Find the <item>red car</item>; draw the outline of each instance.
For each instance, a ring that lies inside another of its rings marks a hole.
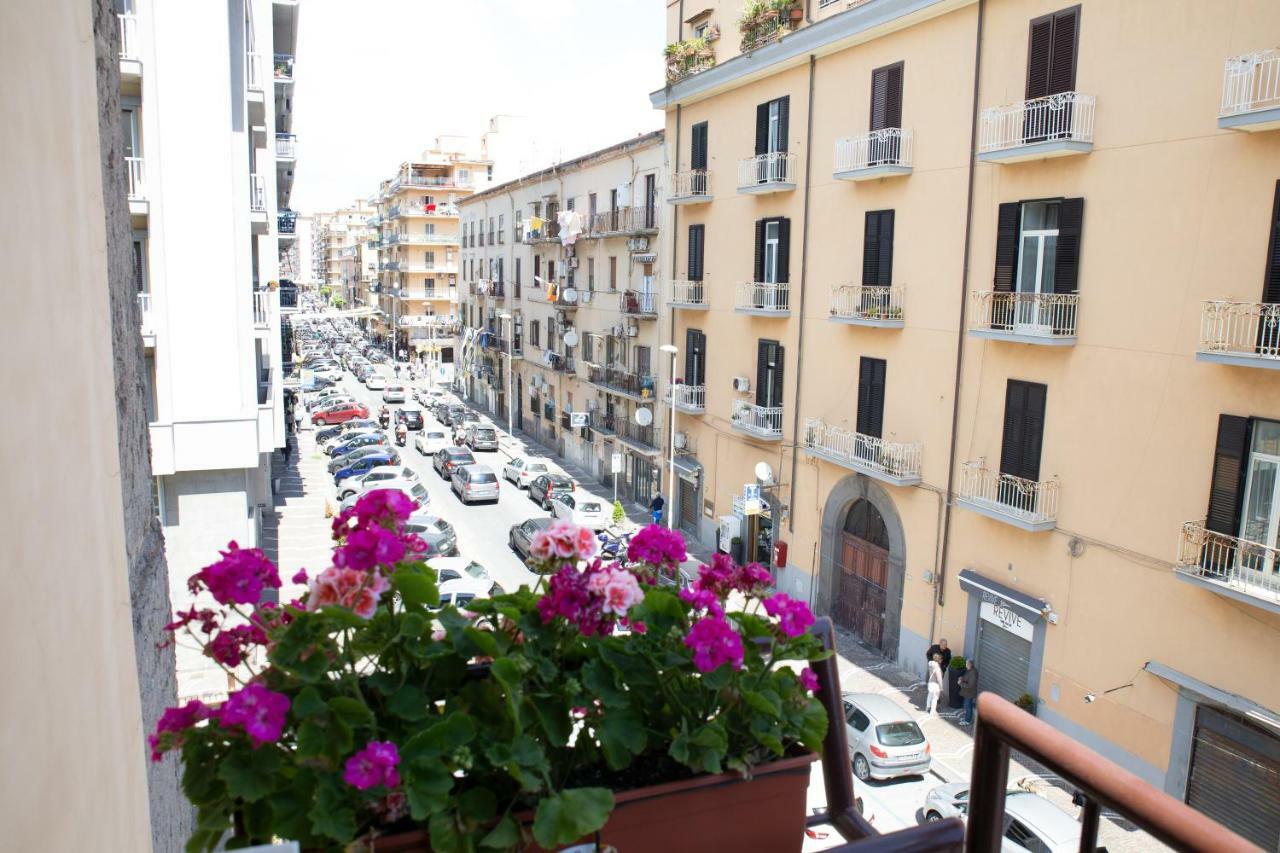
[[[313,414],[311,420],[314,425],[321,425],[340,424],[355,418],[368,418],[369,410],[365,405],[357,403],[348,403],[321,410]]]

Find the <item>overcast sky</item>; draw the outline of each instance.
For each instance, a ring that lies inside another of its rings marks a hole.
[[[480,136],[492,114],[527,116],[542,164],[569,158],[662,126],[662,114],[649,106],[648,92],[661,87],[665,4],[657,0],[308,0],[300,8],[294,127],[300,152],[290,206],[304,212],[332,209],[368,195],[404,161],[414,158],[440,134]]]

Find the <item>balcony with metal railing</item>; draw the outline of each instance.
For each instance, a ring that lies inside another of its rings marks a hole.
[[[277,161],[291,161],[296,159],[296,152],[297,142],[296,135],[291,133],[277,133],[275,137],[275,151]]]
[[[707,288],[702,280],[672,280],[670,284],[670,295],[668,303],[671,307],[696,310],[708,310],[707,293]]]
[[[592,430],[604,436],[616,436],[619,419],[615,414],[607,412],[592,412],[590,418]]]
[[[402,188],[459,189],[471,189],[474,185],[470,179],[464,180],[450,174],[411,174],[401,173],[387,185],[387,195],[392,194]]]
[[[681,412],[692,414],[703,414],[706,410],[706,386],[679,383],[671,386],[668,401],[675,409]]]
[[[266,184],[264,176],[256,174],[251,174],[250,179],[250,211],[254,213],[266,213]]]
[[[1225,301],[1207,301],[1202,307],[1199,344],[1195,360],[1239,366],[1269,369],[1280,369],[1280,304]]]
[[[1280,129],[1280,47],[1256,51],[1227,59],[1224,66],[1223,91],[1218,122],[1219,128],[1246,131],[1264,131]]]
[[[293,82],[294,70],[294,56],[287,54],[274,54],[273,59],[273,75],[274,79],[277,83],[288,84]]]
[[[912,129],[886,128],[859,135],[837,139],[835,145],[835,163],[833,177],[840,180],[859,181],[906,175],[911,174],[913,161],[913,133]]]
[[[630,236],[656,233],[659,225],[659,218],[657,206],[642,206],[622,207],[596,213],[588,224],[587,231],[589,237]]]
[[[252,93],[262,93],[264,89],[263,59],[261,54],[250,52],[245,56],[246,66],[246,89]]]
[[[615,435],[618,440],[632,449],[643,454],[653,456],[662,452],[662,441],[660,431],[655,425],[643,426],[629,419],[619,419],[618,427]]]
[[[592,364],[588,370],[588,382],[608,392],[628,397],[635,400],[644,401],[652,400],[655,396],[656,381],[654,375],[637,373],[621,368],[610,368]]]
[[[1037,482],[987,469],[976,462],[964,462],[956,505],[1030,532],[1048,531],[1055,529],[1058,506],[1059,481],[1056,477]]]
[[[1179,540],[1175,570],[1179,578],[1207,588],[1212,591],[1280,614],[1280,548],[1208,530],[1203,520],[1183,523]]]
[[[695,169],[677,172],[672,175],[671,188],[667,201],[672,204],[696,204],[708,202],[712,199],[711,188],[712,173],[704,169]]]
[[[135,13],[118,13],[117,17],[119,22],[121,47],[119,57],[122,61],[137,62],[140,58],[138,39],[138,22]]]
[[[125,162],[127,174],[127,197],[130,202],[144,202],[148,199],[146,193],[144,160],[140,157],[125,157]]]
[[[769,440],[782,440],[782,428],[783,406],[763,406],[741,400],[733,400],[731,411],[731,425],[736,429],[758,438]]]
[[[777,317],[786,317],[790,314],[789,295],[789,283],[755,282],[739,282],[735,290],[735,302],[734,307],[736,312],[758,316]]]
[[[657,293],[652,290],[632,290],[628,289],[620,292],[620,310],[623,315],[646,319],[656,319],[658,312],[658,302]]]
[[[797,173],[797,158],[794,153],[780,152],[772,152],[739,160],[737,188],[739,193],[750,194],[760,194],[794,190],[796,186]]]
[[[141,320],[140,325],[141,333],[145,341],[150,337],[150,344],[154,346],[154,330],[152,310],[152,294],[149,292],[138,292],[137,297]]]
[[[456,207],[434,203],[425,203],[417,199],[407,199],[391,205],[387,212],[387,219],[414,217],[447,218],[455,218],[459,216],[459,211]]]
[[[393,233],[386,238],[384,245],[390,246],[401,245],[457,245],[459,241],[459,236],[455,234],[413,233]]]
[[[806,419],[803,437],[803,446],[808,454],[825,460],[894,486],[912,486],[921,482],[922,445],[892,442],[825,423],[820,419]]]
[[[269,328],[271,317],[277,303],[275,291],[253,291],[253,321],[256,329],[265,329]]]
[[[1049,346],[1073,346],[1077,339],[1077,319],[1079,293],[1046,293],[981,291],[972,294],[972,306],[968,334],[973,337]]]
[[[902,328],[904,324],[904,288],[854,285],[836,287],[832,294],[829,318],[833,322],[877,328]]]
[[[1072,92],[1066,92],[983,110],[979,124],[978,159],[998,163],[1011,163],[1090,153],[1092,149],[1096,100],[1095,96]]]

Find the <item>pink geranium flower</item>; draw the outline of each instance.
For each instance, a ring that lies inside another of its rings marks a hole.
[[[679,532],[656,525],[647,525],[634,535],[630,541],[627,554],[629,561],[648,564],[652,566],[674,568],[688,558],[683,537]]]
[[[205,587],[220,604],[257,604],[265,587],[280,588],[280,579],[276,568],[258,548],[241,549],[235,541],[230,541],[228,550],[220,552],[222,559],[204,568],[188,580],[188,587],[193,594]]]
[[[327,569],[312,581],[307,604],[308,609],[314,611],[327,606],[340,606],[350,609],[363,618],[371,618],[374,614],[381,595],[390,588],[390,581],[378,571],[367,572],[355,569],[335,566]]]
[[[221,709],[218,722],[225,728],[240,727],[248,734],[255,747],[278,741],[283,730],[290,705],[289,696],[272,691],[257,683],[251,683],[231,695]]]
[[[603,591],[603,601],[602,612],[620,617],[625,616],[629,609],[643,601],[644,595],[635,576],[624,568],[609,572]]]
[[[170,707],[165,710],[157,723],[156,731],[148,737],[148,743],[151,749],[151,760],[157,762],[161,760],[164,752],[181,746],[186,732],[198,723],[213,716],[213,710],[198,700],[192,700],[180,707]]]
[[[778,593],[763,601],[764,607],[768,614],[779,618],[778,626],[782,633],[789,637],[797,637],[805,633],[815,620],[813,614],[805,603],[782,593]]]
[[[400,779],[397,769],[400,759],[395,744],[390,741],[370,741],[365,748],[347,760],[344,770],[344,781],[361,791],[378,786],[392,788],[399,787]]]
[[[684,640],[684,644],[693,651],[693,663],[703,673],[712,672],[725,663],[729,663],[734,669],[741,669],[743,662],[743,645],[741,637],[735,632],[723,616],[713,615],[702,618],[694,623],[690,631]]]
[[[801,672],[799,676],[799,680],[803,688],[812,693],[816,693],[819,689],[819,683],[818,678],[814,670],[809,667],[805,667]]]

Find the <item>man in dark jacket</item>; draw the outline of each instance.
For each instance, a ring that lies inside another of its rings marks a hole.
[[[960,694],[963,700],[964,716],[961,725],[966,726],[972,724],[973,720],[976,697],[978,690],[978,673],[972,659],[966,659],[966,670],[959,676],[958,683]]]
[[[929,648],[926,654],[926,669],[929,661],[933,660],[933,655],[942,655],[941,667],[945,675],[948,670],[949,665],[952,655],[952,653],[948,646],[947,640],[943,638]]]

